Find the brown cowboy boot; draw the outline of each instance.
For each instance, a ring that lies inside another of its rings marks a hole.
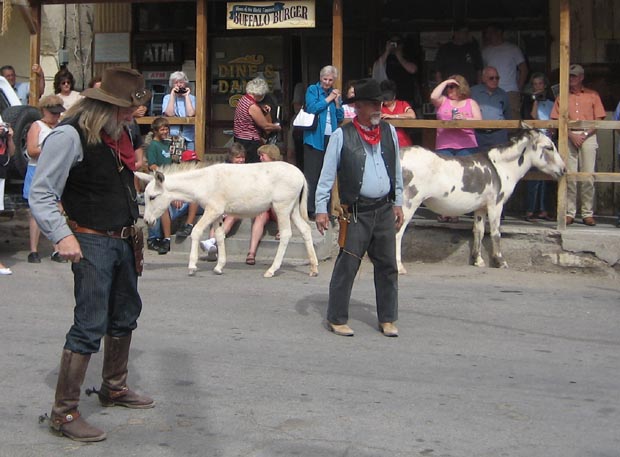
[[[90,359],[91,354],[80,354],[64,349],[62,353],[60,369],[55,397],[55,402],[53,406],[50,421],[50,426],[53,431],[62,436],[63,435],[75,441],[88,442],[100,441],[106,439],[106,433],[88,423],[79,413],[78,406],[80,395],[80,389],[85,377],[86,370]]]
[[[154,408],[154,400],[147,396],[140,395],[128,388],[126,384],[128,369],[127,370],[129,350],[131,341],[131,334],[124,337],[114,337],[107,335],[104,339],[104,357],[102,375],[103,381],[98,394],[100,402],[103,406],[121,406],[138,409]]]

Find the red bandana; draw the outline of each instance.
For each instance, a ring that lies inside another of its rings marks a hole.
[[[381,133],[380,129],[378,125],[370,129],[363,126],[358,122],[357,117],[353,118],[353,123],[357,131],[360,135],[364,141],[372,145],[375,145],[379,143],[381,139]]]
[[[105,132],[101,131],[101,137],[105,144],[111,148],[120,158],[124,165],[128,167],[130,170],[135,171],[135,151],[129,135],[124,129],[118,141],[113,139]]]

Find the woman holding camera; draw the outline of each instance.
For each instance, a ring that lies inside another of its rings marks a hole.
[[[196,112],[195,110],[196,102],[195,96],[191,94],[191,90],[188,86],[189,81],[186,74],[180,70],[172,73],[169,79],[170,94],[165,95],[162,103],[163,111],[163,115],[169,117],[194,117]],[[195,127],[192,125],[170,125],[170,136],[182,136],[185,141],[185,149],[194,150],[195,142]]]

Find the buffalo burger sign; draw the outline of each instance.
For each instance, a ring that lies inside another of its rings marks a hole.
[[[287,1],[270,3],[268,2],[229,2],[227,5],[227,29],[260,29],[283,28],[313,28],[315,25],[315,7],[314,0],[307,0],[305,1]]]

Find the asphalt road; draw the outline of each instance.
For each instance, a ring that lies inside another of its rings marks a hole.
[[[319,278],[307,277],[307,267],[287,264],[274,279],[261,277],[268,264],[259,256],[255,267],[231,260],[220,277],[204,268],[194,277],[187,277],[187,257],[172,253],[166,256],[147,254],[147,267],[140,286],[144,304],[130,359],[129,385],[156,398],[157,408],[143,411],[101,407],[93,397],[82,397],[81,411],[88,420],[109,432],[107,441],[86,445],[52,435],[37,417],[50,411],[64,336],[72,320],[72,276],[68,267],[45,259],[39,266],[13,260],[25,258],[27,252],[1,253],[15,273],[10,277],[0,277],[0,390],[0,456],[70,456],[376,457],[399,456],[486,457],[615,457],[620,455],[620,286],[616,280],[594,275],[530,273],[438,264],[407,264],[410,274],[400,278],[400,338],[385,338],[377,330],[371,265],[365,262],[354,288],[350,324],[357,333],[352,339],[330,334],[323,325],[332,261],[321,263]],[[100,384],[101,357],[99,353],[91,361],[84,388]]]

